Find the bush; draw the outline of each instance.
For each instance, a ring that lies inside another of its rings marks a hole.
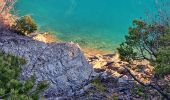
[[[39,94],[47,85],[46,82],[40,82],[37,86],[35,84],[35,77],[32,76],[32,77],[24,82],[21,82],[18,78],[21,71],[21,66],[27,62],[23,59],[12,55],[6,54],[2,52],[0,52],[0,99],[19,100],[38,100]],[[34,89],[32,88],[35,87],[35,86],[37,87]]]
[[[36,24],[30,16],[25,16],[17,20],[16,21],[14,25],[12,27],[16,32],[22,35],[26,35],[34,32],[37,30],[37,25]]]
[[[133,23],[134,26],[129,28],[129,32],[127,36],[125,38],[125,42],[122,43],[118,49],[119,55],[120,53],[120,57],[123,61],[127,61],[130,62],[134,60],[147,60],[151,62],[155,66],[155,70],[157,74],[163,76],[169,74],[170,74],[170,27],[166,25],[162,25],[158,23],[150,23],[150,24],[143,21],[138,20],[134,20]]]

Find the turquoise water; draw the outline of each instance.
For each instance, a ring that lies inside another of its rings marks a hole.
[[[126,35],[128,31],[128,27],[131,26],[131,23],[133,19],[138,19],[145,16],[146,12],[152,12],[154,9],[154,0],[18,0],[18,1],[15,6],[15,9],[19,12],[17,13],[21,16],[28,14],[31,15],[38,24],[39,28],[39,30],[44,31],[49,31],[54,34],[60,39],[66,41],[72,41],[80,44],[80,45],[85,47],[111,51],[115,49],[124,39],[125,33]]]

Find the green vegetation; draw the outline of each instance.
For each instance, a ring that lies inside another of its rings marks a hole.
[[[39,93],[47,87],[47,86],[46,82],[39,82],[39,84],[37,85],[35,85],[35,77],[32,76],[32,77],[24,82],[23,82],[18,79],[21,71],[21,66],[27,62],[23,59],[12,55],[6,54],[2,52],[0,52],[0,99],[18,100],[38,100],[39,96]]]
[[[34,32],[37,30],[37,25],[36,24],[30,16],[25,16],[17,20],[16,21],[14,25],[12,27],[16,32],[22,35],[26,35]]]
[[[166,30],[168,31],[163,35],[161,36],[160,41],[161,46],[158,51],[157,56],[156,62],[156,66],[155,70],[157,75],[162,76],[170,74],[170,30]]]
[[[92,81],[92,84],[95,88],[96,86],[96,89],[102,92],[106,91],[107,90],[105,85],[104,87],[104,85],[99,77],[97,78]]]
[[[156,72],[157,72],[162,75],[170,74],[170,52],[169,47],[170,49],[170,37],[169,26],[163,25],[157,23],[151,24],[149,24],[143,21],[139,20],[134,20],[133,23],[134,26],[129,28],[129,32],[127,36],[125,37],[126,41],[119,46],[118,51],[122,60],[130,62],[134,60],[147,60],[153,63],[153,65],[155,65]]]
[[[120,54],[121,59],[124,60],[128,61],[135,60],[146,59],[152,61],[154,61],[156,57],[156,56],[159,46],[158,42],[161,34],[163,33],[163,29],[162,29],[161,25],[157,24],[148,24],[143,21],[139,20],[134,20],[133,23],[133,27],[131,27],[129,28],[129,32],[127,36],[125,36],[126,41],[120,45],[120,49],[119,47],[118,50]]]
[[[145,87],[150,87],[160,93],[163,97],[164,98],[169,99],[168,93],[170,93],[168,91],[164,91],[157,87],[161,87],[157,82],[159,81],[158,77],[161,79],[163,77],[170,74],[170,28],[168,24],[152,23],[150,24],[140,20],[134,20],[133,23],[134,26],[129,28],[129,32],[127,36],[125,38],[125,42],[122,43],[118,49],[119,55],[120,53],[120,58],[125,61],[132,62],[135,60],[147,60],[151,62],[155,68],[155,79],[157,76],[157,81],[154,81],[155,84],[154,85],[151,83],[147,85],[141,82],[137,79],[135,80],[139,83]],[[136,78],[134,75],[134,79]],[[130,70],[129,73],[131,73]],[[141,92],[137,93],[138,94]]]
[[[145,92],[147,92],[146,88],[144,86],[136,85],[132,90],[132,94],[135,96],[143,98],[144,100],[148,100],[149,98],[148,99],[149,95]]]

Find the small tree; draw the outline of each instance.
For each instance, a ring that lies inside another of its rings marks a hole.
[[[118,49],[118,51],[122,60],[130,62],[134,60],[147,60],[151,62],[155,66],[155,70],[156,72],[155,76],[164,76],[168,74],[170,74],[170,33],[169,29],[170,29],[169,25],[165,24],[164,25],[156,23],[153,23],[149,24],[143,21],[138,20],[134,20],[133,22],[134,26],[130,28],[129,27],[129,32],[127,36],[125,38],[125,42],[122,43]],[[158,85],[159,86],[155,86],[152,84],[147,84],[147,85],[139,81],[131,72],[128,68],[125,67],[130,74],[137,82],[146,87],[151,87],[159,92],[164,98],[169,99],[170,99],[166,92],[157,87],[160,87],[157,83],[156,81],[151,82]]]
[[[19,80],[18,79],[21,71],[21,67],[24,63],[25,65],[25,60],[18,57],[0,52],[0,99],[19,100],[38,100],[39,96],[39,93],[47,86],[46,82],[41,82],[37,85],[35,85],[35,77],[32,76],[32,77],[24,82],[22,82]]]
[[[153,63],[151,64],[154,64],[157,71],[157,72],[161,73],[160,72],[164,73],[166,71],[167,73],[169,69],[170,70],[169,64],[170,58],[169,59],[170,52],[169,47],[170,49],[170,29],[168,25],[161,25],[156,23],[152,24],[145,23],[144,21],[136,20],[134,20],[133,23],[134,27],[131,27],[130,26],[128,35],[125,38],[125,42],[122,43],[118,49],[118,51],[122,60],[130,62],[130,61],[137,60],[144,60],[144,59],[149,61]]]
[[[36,24],[30,16],[25,16],[17,20],[16,21],[14,25],[12,27],[15,31],[22,35],[26,35],[34,32],[37,30],[37,25]]]
[[[156,23],[152,24],[149,24],[143,21],[139,20],[134,20],[133,23],[133,27],[131,27],[129,28],[129,32],[127,36],[125,36],[125,40],[126,39],[124,43],[122,43],[118,49],[118,50],[120,54],[121,59],[124,60],[128,61],[135,60],[145,59],[151,61],[155,61],[157,56],[158,50],[160,48],[161,44],[159,42],[160,38],[165,32],[167,27]]]

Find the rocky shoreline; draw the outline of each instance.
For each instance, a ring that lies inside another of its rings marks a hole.
[[[95,80],[100,81],[99,84],[98,83],[96,84],[99,85],[99,88],[105,88],[104,92],[97,88],[96,87],[93,83],[86,84],[83,88],[78,91],[76,91],[74,96],[68,97],[63,97],[68,99],[70,99],[69,98],[81,100],[87,100],[92,99],[101,100],[107,100],[116,97],[114,98],[125,100],[136,99],[140,99],[142,100],[142,97],[137,97],[133,96],[132,91],[137,83],[136,82],[129,74],[124,67],[125,66],[130,66],[129,69],[139,80],[145,83],[149,83],[153,75],[153,70],[154,70],[152,66],[150,66],[150,63],[146,61],[134,61],[133,64],[130,64],[126,62],[121,61],[119,58],[119,54],[106,54],[97,50],[92,52],[86,50],[84,53],[85,56],[87,61],[93,66],[94,70],[97,74],[93,80]],[[42,33],[44,34],[37,35],[32,38],[34,39],[43,42],[47,43],[48,44],[56,42],[53,38],[48,38],[48,39],[45,37],[53,36],[47,33]],[[80,50],[84,51],[79,46]],[[34,38],[38,36],[40,38]],[[57,43],[61,43],[63,42],[58,42],[57,40]],[[62,98],[61,96],[60,100]],[[52,42],[50,41],[53,40]]]
[[[0,38],[0,49],[6,52],[6,53],[10,53],[26,58],[28,64],[23,66],[23,70],[21,75],[21,79],[24,80],[35,73],[37,77],[37,82],[42,80],[46,80],[50,82],[50,86],[46,91],[44,95],[48,99],[52,100],[57,98],[60,100],[66,99],[89,100],[89,99],[94,100],[107,100],[113,98],[129,100],[132,98],[134,98],[131,91],[134,87],[136,83],[133,79],[128,73],[124,67],[124,66],[128,66],[128,63],[120,61],[118,54],[112,54],[104,55],[100,54],[96,55],[86,55],[86,59],[80,48],[77,44],[71,43],[45,43],[34,40],[30,37],[24,36],[20,36],[16,34],[9,31],[1,31]],[[139,62],[133,64],[130,69],[135,76],[142,81],[147,83],[152,76],[153,69],[150,65],[145,62]]]
[[[64,51],[66,50],[66,53],[74,53],[78,56],[78,60],[74,60],[69,58],[69,55],[67,55],[68,58],[62,60],[65,62],[69,59],[68,63],[69,62],[74,62],[74,65],[78,68],[82,66],[89,66],[84,69],[81,69],[82,71],[76,69],[71,72],[75,73],[80,72],[79,74],[73,75],[73,79],[78,76],[84,76],[85,83],[78,82],[74,84],[70,83],[75,87],[75,89],[72,89],[63,87],[63,90],[60,89],[64,83],[66,86],[70,86],[68,81],[67,77],[72,75],[68,75],[63,77],[59,78],[59,80],[64,80],[61,82],[61,86],[55,85],[59,83],[54,82],[50,91],[46,92],[48,99],[53,99],[57,97],[53,94],[57,92],[52,91],[55,89],[60,91],[60,95],[56,94],[58,99],[70,99],[87,100],[91,99],[100,100],[108,100],[108,99],[112,100],[113,98],[126,100],[135,99],[144,99],[136,95],[137,94],[133,95],[132,91],[136,86],[136,82],[129,74],[124,67],[128,67],[131,72],[141,81],[145,83],[149,83],[152,77],[154,68],[146,61],[137,61],[132,63],[134,64],[129,64],[120,60],[118,54],[108,54],[102,51],[80,48],[78,44],[70,43],[64,43],[56,38],[52,35],[48,33],[34,33],[28,36],[20,36],[15,33],[11,32],[12,31],[1,30],[0,39],[0,49],[8,53],[12,53],[14,54],[28,59],[29,63],[27,67],[33,67],[33,62],[37,62],[34,64],[37,66],[36,71],[39,65],[46,66],[44,61],[54,66],[49,68],[53,68],[57,70],[56,66],[56,62],[48,62],[56,59],[55,57],[60,55],[66,55],[62,53],[56,54],[53,52],[53,48],[58,50],[54,52],[58,52],[61,48],[65,48]],[[48,81],[49,78],[52,83],[51,78],[56,75],[52,73],[48,69],[44,71],[47,68],[43,68],[42,71],[50,75],[44,75]],[[39,57],[37,56],[40,52],[45,50],[47,54],[45,58],[41,59],[41,57],[45,52]],[[93,78],[87,79],[90,75],[89,70],[94,72]],[[27,77],[28,74],[34,74],[31,72],[27,73],[26,71],[22,75]],[[70,67],[73,63],[68,64],[67,62],[66,65],[61,65],[61,67],[66,66]],[[4,20],[9,23],[11,16]],[[35,61],[37,57],[37,60],[44,60],[40,63]],[[37,75],[40,80],[44,78],[39,78],[39,69]],[[81,61],[86,63],[81,63],[84,64],[80,66]],[[49,44],[48,50],[42,49],[48,47]],[[18,52],[17,48],[23,51]],[[34,54],[30,53],[35,49]],[[84,86],[77,88],[76,87],[82,85]],[[28,44],[26,47],[24,43]],[[47,56],[52,55],[51,58]],[[11,24],[6,24],[9,26]],[[73,50],[71,52],[68,50]],[[31,68],[26,68],[27,70]],[[20,79],[25,79],[24,77]],[[29,41],[28,43],[25,41]],[[57,73],[59,72],[54,72]],[[159,98],[161,97],[156,97]]]
[[[29,36],[21,36],[11,31],[7,30],[2,27],[0,31],[0,50],[4,51],[4,52],[13,54],[24,58],[27,60],[27,64],[23,66],[22,72],[20,78],[21,80],[25,80],[32,75],[36,75],[37,79],[37,83],[42,80],[49,81],[49,86],[47,90],[41,94],[45,99],[50,100],[133,100],[141,100],[145,99],[145,93],[137,93],[135,89],[140,89],[141,87],[133,78],[128,72],[126,66],[138,79],[144,83],[150,83],[150,80],[153,76],[154,69],[149,62],[145,61],[135,61],[131,64],[121,61],[118,54],[105,54],[104,52],[95,50],[85,50],[79,47],[79,45],[71,42],[70,43],[60,42],[55,43],[57,40],[52,35],[47,33],[37,34],[33,34]],[[147,90],[143,89],[141,90],[146,92],[150,91],[148,98],[149,99],[159,100],[161,98],[153,89]],[[12,23],[10,15],[4,18],[6,26],[10,26]],[[169,76],[166,81],[170,80]]]

